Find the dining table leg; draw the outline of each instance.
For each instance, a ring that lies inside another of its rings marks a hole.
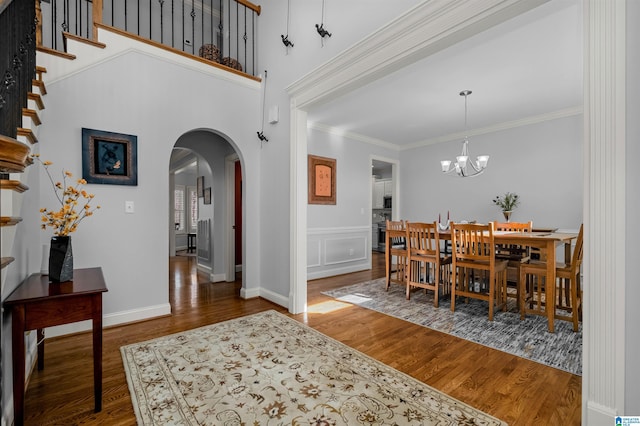
[[[555,241],[549,240],[546,245],[547,257],[547,271],[546,275],[547,279],[545,293],[545,304],[548,322],[548,332],[554,333],[555,306],[556,290],[556,255],[555,250],[556,246]]]

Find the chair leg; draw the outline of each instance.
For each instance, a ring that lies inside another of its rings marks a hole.
[[[453,265],[451,273],[452,274],[451,293],[451,300],[450,307],[452,312],[455,312],[456,292],[457,285],[458,279],[458,273],[457,268],[453,268]]]
[[[577,284],[574,277],[570,280],[571,300],[573,331],[577,332],[579,327],[578,322],[579,312],[579,308],[577,294]]]
[[[494,310],[495,294],[495,282],[496,278],[494,272],[494,275],[489,277],[489,321],[493,321]]]
[[[519,276],[518,280],[519,292],[519,298],[518,305],[520,313],[520,319],[523,320],[525,316],[524,309],[524,305],[526,289],[527,285],[526,284],[526,275],[523,268],[519,268]]]
[[[440,270],[439,265],[433,264],[434,276],[434,307],[437,308],[439,307],[439,298],[440,276]]]

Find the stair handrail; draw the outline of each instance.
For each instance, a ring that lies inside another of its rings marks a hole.
[[[40,0],[35,0],[38,12],[38,46],[46,50],[51,49],[58,52],[66,52],[66,33],[97,42],[99,24],[118,29],[192,55],[204,58],[250,75],[255,76],[257,71],[256,34],[256,18],[261,14],[261,6],[245,0],[138,0],[122,3],[115,0],[78,0],[74,2],[63,0],[50,0],[45,3]]]

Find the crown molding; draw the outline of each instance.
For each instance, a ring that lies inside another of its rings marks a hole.
[[[451,134],[435,138],[425,140],[402,146],[400,150],[407,150],[444,142],[459,141],[466,137],[470,137],[497,132],[509,129],[536,124],[557,119],[579,115],[583,113],[583,106],[576,106],[560,110],[516,120],[509,121],[489,126]]]
[[[312,129],[326,133],[354,140],[396,151],[400,150],[399,146],[390,142],[360,134],[358,133],[345,131],[325,124],[319,123],[308,122],[307,127],[308,129]]]
[[[292,98],[296,99],[297,108],[308,110],[311,106],[325,103],[381,77],[435,53],[473,35],[540,5],[549,0],[476,0],[471,2],[466,0],[432,0],[421,3],[290,85],[286,89]]]
[[[406,145],[400,145],[387,141],[352,132],[345,131],[322,123],[308,123],[308,128],[366,143],[374,145],[395,151],[403,151],[440,143],[454,141],[459,141],[467,137],[471,137],[505,130],[544,122],[583,114],[583,106],[576,106],[543,114],[496,124],[491,126],[450,134],[413,143]]]

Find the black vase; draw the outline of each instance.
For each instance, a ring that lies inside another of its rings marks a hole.
[[[49,254],[49,279],[53,282],[63,282],[72,280],[73,276],[73,258],[71,240],[71,236],[55,236],[51,238],[51,244]]]

